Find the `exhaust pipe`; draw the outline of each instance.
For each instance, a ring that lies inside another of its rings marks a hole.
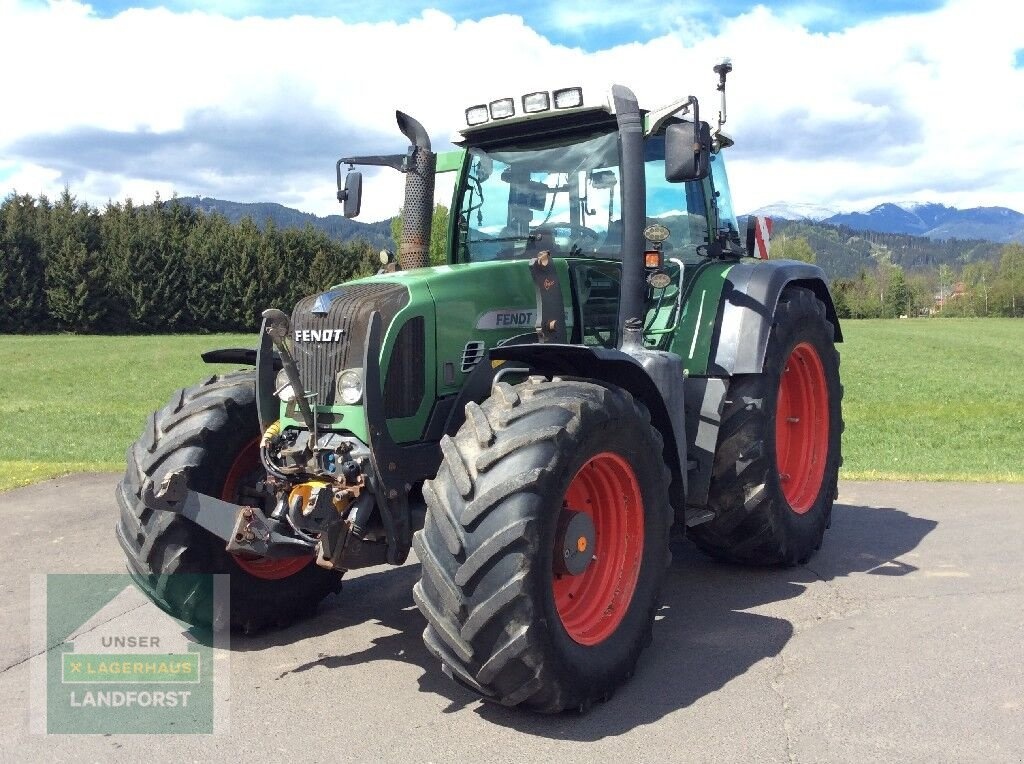
[[[418,121],[401,111],[395,111],[399,129],[411,141],[405,164],[406,177],[404,203],[402,213],[403,222],[399,250],[399,267],[404,270],[429,266],[429,253],[434,197],[436,154],[432,152],[428,133]]]
[[[631,326],[635,330],[638,324],[642,327],[644,283],[644,253],[645,243],[643,231],[646,225],[646,202],[644,153],[641,115],[636,98],[632,91],[622,85],[614,85],[612,90],[619,132],[621,164],[622,219],[623,223],[622,262],[618,324],[618,344],[620,348],[637,334],[628,332]]]

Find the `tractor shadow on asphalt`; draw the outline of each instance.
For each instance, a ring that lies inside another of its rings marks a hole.
[[[410,662],[424,670],[419,680],[420,691],[437,693],[449,700],[445,713],[471,710],[489,721],[536,736],[589,742],[624,733],[691,705],[746,673],[755,664],[778,655],[795,632],[790,620],[748,611],[803,596],[809,586],[855,574],[903,576],[918,569],[899,558],[914,550],[938,523],[895,509],[837,504],[822,548],[808,565],[788,569],[743,567],[712,562],[686,541],[673,542],[673,562],[663,589],[663,605],[654,625],[654,641],[641,658],[636,675],[607,703],[597,705],[585,714],[538,715],[478,701],[477,697],[448,679],[425,649],[420,636],[425,622],[412,603],[411,590],[420,573],[417,565],[365,574],[348,582],[340,597],[327,600],[316,618],[275,633],[233,639],[233,650],[258,650],[325,634],[357,624],[375,621],[393,632],[374,639],[372,647],[356,652],[322,655],[280,676],[322,667],[336,669],[378,660]],[[827,595],[792,604],[801,619],[828,618],[835,603],[824,588],[816,587]]]

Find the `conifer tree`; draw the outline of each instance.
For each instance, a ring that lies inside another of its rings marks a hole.
[[[43,240],[46,292],[49,316],[59,329],[81,332],[105,331],[109,299],[107,291],[107,270],[100,255],[99,221],[96,211],[77,201],[66,187],[47,215],[46,231]]]
[[[134,330],[130,317],[130,272],[128,266],[130,255],[132,232],[131,218],[135,214],[130,199],[123,204],[108,202],[101,216],[100,235],[102,243],[101,258],[107,275],[106,288],[107,306],[106,325],[109,330],[115,333],[127,333]]]
[[[231,331],[255,331],[260,326],[259,283],[259,261],[260,231],[250,217],[246,217],[232,228],[230,255],[226,260],[223,275],[221,309],[225,322],[225,328]]]
[[[185,267],[187,272],[186,331],[205,332],[225,331],[231,326],[222,312],[224,298],[224,273],[233,243],[232,229],[226,218],[218,213],[200,217],[186,239]]]
[[[56,252],[52,252],[46,267],[46,292],[50,315],[54,320],[58,328],[79,332],[95,332],[106,328],[108,301],[104,288],[106,272],[96,253],[89,251],[84,243],[69,237],[63,240]]]
[[[257,269],[253,274],[257,286],[255,307],[258,314],[269,307],[277,307],[287,312],[289,308],[286,303],[289,290],[288,278],[294,263],[288,262],[284,235],[269,218],[260,233],[259,244],[256,252],[257,260]]]
[[[0,206],[0,332],[34,332],[44,330],[48,324],[44,288],[44,264],[41,238],[42,220],[47,208],[28,195],[11,194]]]

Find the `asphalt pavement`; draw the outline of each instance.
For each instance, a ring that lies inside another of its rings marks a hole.
[[[445,677],[419,640],[424,623],[411,598],[419,564],[373,569],[347,577],[343,591],[325,600],[315,618],[272,633],[232,639],[229,731],[212,735],[46,735],[29,733],[29,670],[41,659],[29,638],[29,580],[35,572],[123,572],[122,555],[114,536],[114,474],[76,475],[0,494],[0,524],[6,540],[0,567],[0,761],[274,761],[447,762],[906,761],[1022,761],[1024,743],[1024,485],[925,483],[843,483],[824,546],[808,565],[790,569],[750,569],[711,562],[684,541],[677,544],[653,638],[633,679],[610,700],[584,715],[539,716],[481,702]]]

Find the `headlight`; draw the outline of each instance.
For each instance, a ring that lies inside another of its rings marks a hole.
[[[337,379],[337,390],[342,402],[348,405],[354,405],[360,402],[362,395],[362,373],[361,369],[352,369],[341,372]]]
[[[275,380],[275,393],[281,401],[288,403],[295,399],[295,392],[288,379],[283,368],[278,374]]]

